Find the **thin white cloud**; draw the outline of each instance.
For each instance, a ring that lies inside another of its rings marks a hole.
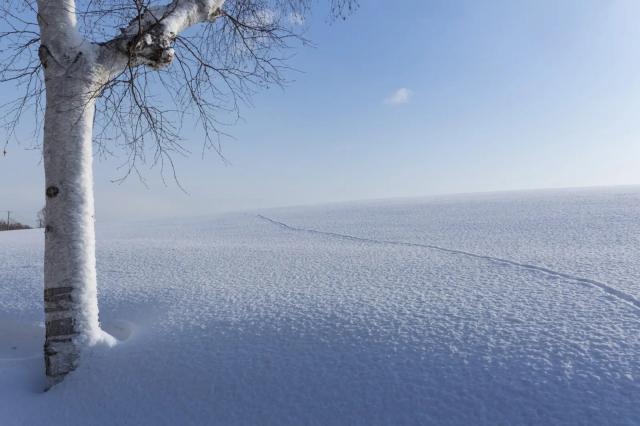
[[[411,90],[407,88],[400,88],[396,90],[389,96],[384,101],[386,104],[395,105],[405,104],[409,102],[413,94]]]

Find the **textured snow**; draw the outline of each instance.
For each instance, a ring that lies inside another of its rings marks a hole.
[[[101,322],[121,342],[113,348],[95,347],[84,357],[80,368],[48,393],[42,393],[42,235],[40,231],[0,232],[0,425],[226,424],[441,424],[446,425],[547,424],[640,425],[640,310],[635,302],[640,298],[640,188],[633,188],[507,193],[374,202],[273,210],[195,219],[98,227],[97,257]]]

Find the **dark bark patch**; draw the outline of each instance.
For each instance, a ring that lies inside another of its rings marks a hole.
[[[52,342],[48,340],[45,344],[44,348],[45,358],[45,368],[49,383],[46,390],[62,380],[66,374],[75,369],[78,357],[76,353],[70,353],[66,351],[58,351],[59,346],[63,347],[69,344],[69,343],[61,341]]]
[[[38,50],[38,53],[40,61],[44,68],[46,69],[48,65],[47,60],[47,56],[48,50],[46,46],[45,45],[41,45]]]
[[[72,341],[72,338],[70,337],[52,337],[47,340],[51,343],[68,343]]]
[[[78,62],[82,56],[82,52],[78,52],[78,53],[75,58],[74,57],[73,64],[74,64]]]
[[[45,313],[68,311],[72,308],[73,300],[72,293],[73,287],[60,287],[56,288],[45,289],[44,293]]]
[[[73,287],[68,286],[66,287],[61,287],[49,288],[44,290],[44,294],[45,300],[46,300],[51,297],[59,296],[59,295],[71,293],[73,289]]]
[[[48,198],[52,198],[56,197],[59,193],[59,188],[55,186],[51,186],[46,189],[46,195]]]
[[[46,323],[46,337],[66,336],[76,334],[75,326],[73,318],[63,318],[63,319],[48,321]]]

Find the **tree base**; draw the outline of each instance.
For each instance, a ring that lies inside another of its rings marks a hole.
[[[45,359],[45,368],[47,380],[47,390],[54,385],[61,382],[67,374],[76,369],[78,363],[79,355],[71,338],[64,338],[62,339],[47,339],[44,347]]]

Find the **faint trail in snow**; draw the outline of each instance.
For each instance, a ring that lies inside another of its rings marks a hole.
[[[349,235],[304,228],[295,227],[262,215],[257,215],[257,217],[270,223],[291,231],[302,232],[333,237],[353,241],[390,245],[425,248],[457,255],[463,255],[469,257],[487,260],[494,262],[513,266],[525,269],[544,273],[548,275],[573,281],[581,284],[595,287],[610,295],[639,309],[640,309],[640,300],[631,295],[602,282],[586,278],[579,277],[568,274],[543,267],[514,261],[491,256],[487,256],[461,250],[451,249],[434,245],[404,242],[400,241],[380,240],[351,236]]]

